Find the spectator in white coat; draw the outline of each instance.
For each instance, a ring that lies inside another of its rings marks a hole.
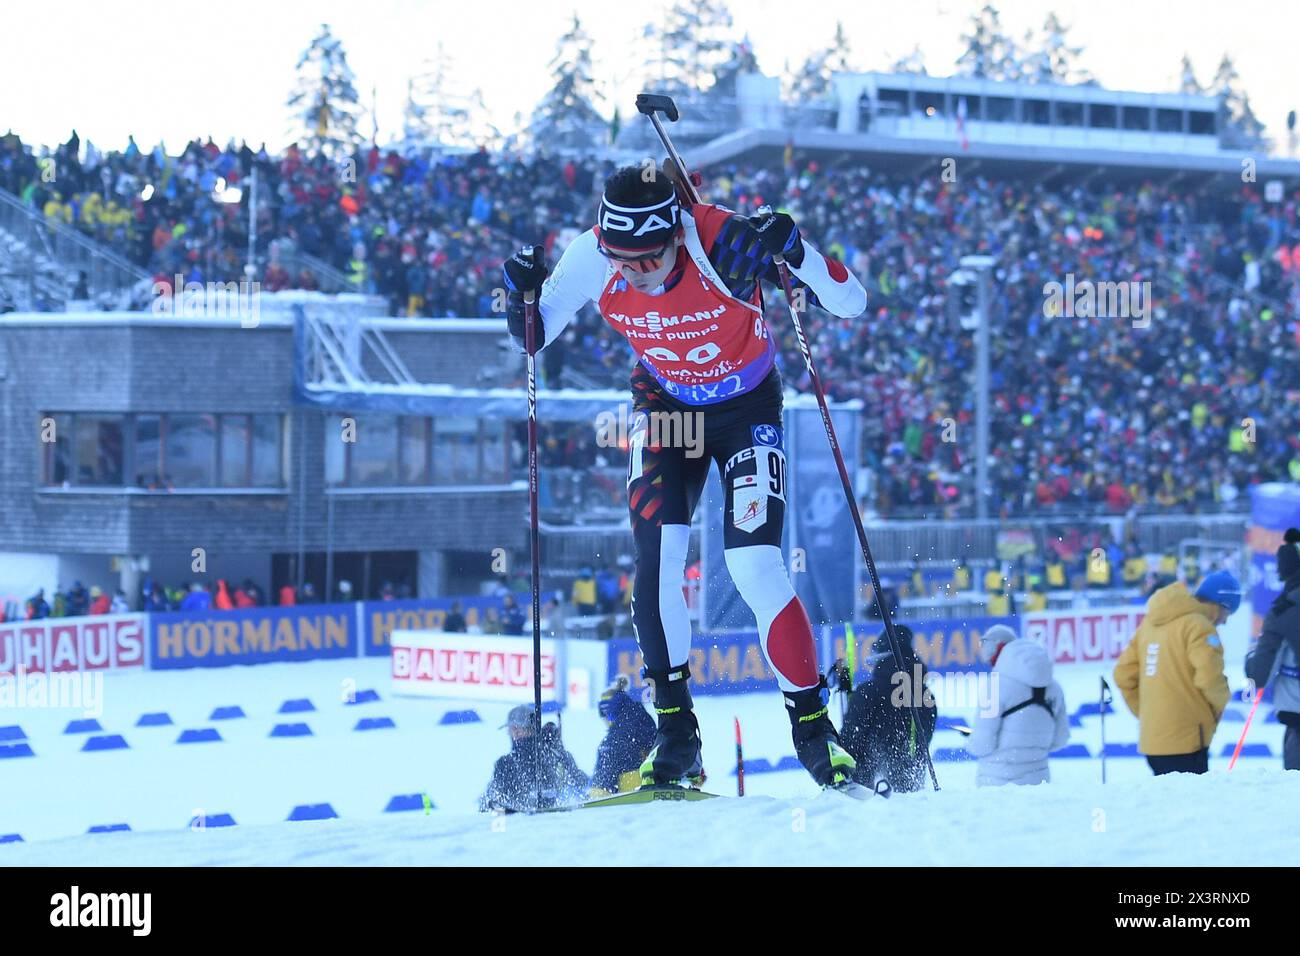
[[[1048,754],[1064,746],[1070,734],[1064,691],[1052,676],[1052,662],[1046,649],[1033,641],[1019,639],[1009,627],[998,625],[987,630],[981,641],[980,656],[992,669],[994,705],[978,714],[966,749],[978,759],[977,785],[1036,784],[1050,781]]]

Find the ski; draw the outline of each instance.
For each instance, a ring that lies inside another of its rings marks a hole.
[[[642,787],[632,791],[613,794],[570,805],[545,808],[532,812],[539,813],[563,812],[596,807],[632,805],[662,801],[691,802],[723,797],[724,796],[693,788],[674,785],[658,785]]]
[[[853,800],[864,801],[874,797],[887,798],[891,796],[892,791],[886,781],[880,780],[874,789],[852,781],[833,786],[824,787],[823,791],[839,793]]]

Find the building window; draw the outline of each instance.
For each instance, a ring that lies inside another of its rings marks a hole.
[[[42,416],[52,424],[52,435],[42,423],[44,446],[42,482],[47,485],[98,487],[122,486],[126,443],[126,420],[124,415],[89,413],[58,413]]]
[[[250,482],[250,466],[251,436],[248,415],[222,415],[220,426],[220,476],[222,486],[247,486]]]
[[[435,421],[434,438],[435,483],[442,484],[463,484],[476,482],[479,470],[479,419],[462,416],[442,416]]]
[[[333,416],[327,419],[325,457],[327,484],[334,486],[382,487],[389,486],[420,486],[432,484],[433,423],[429,417],[381,415]],[[343,441],[343,423],[347,418],[355,422],[355,441]]]
[[[1214,135],[1216,127],[1214,113],[1205,111],[1189,111],[1188,115],[1189,125],[1189,133],[1193,135]]]
[[[348,484],[380,486],[390,486],[398,484],[398,419],[393,416],[374,415],[357,419],[355,442],[349,443],[346,450],[351,457]]]
[[[173,487],[213,487],[218,484],[216,470],[217,446],[217,416],[209,414],[173,414],[167,416],[164,482]]]
[[[1056,126],[1082,127],[1084,110],[1082,103],[1065,101],[1058,101],[1056,104],[1057,112]]]
[[[1049,125],[1051,121],[1051,103],[1046,100],[1027,99],[1023,101],[1024,122],[1036,125]]]
[[[1149,131],[1151,127],[1151,110],[1147,107],[1140,107],[1124,106],[1123,111],[1123,129],[1133,131]]]
[[[985,99],[985,120],[991,122],[1016,122],[1016,101],[1009,97],[990,96]]]
[[[482,471],[481,478],[484,483],[504,483],[508,478],[508,452],[506,442],[508,425],[505,421],[486,420],[482,421]]]
[[[1183,132],[1183,110],[1159,108],[1156,111],[1156,128],[1158,132],[1179,133]]]
[[[404,417],[399,420],[400,442],[400,464],[402,484],[411,485],[422,485],[430,483],[431,461],[431,419],[425,418]]]
[[[150,489],[160,489],[165,487],[163,460],[163,423],[161,414],[135,415],[135,486]]]
[[[123,479],[124,430],[124,415],[78,414],[76,418],[76,446],[75,455],[77,484],[99,486],[121,486]]]
[[[41,430],[44,451],[43,464],[43,483],[49,485],[61,485],[73,482],[74,470],[72,462],[74,429],[73,424],[73,416],[69,414],[55,414],[42,417]]]
[[[1117,117],[1118,109],[1115,105],[1100,103],[1092,103],[1089,108],[1089,127],[1100,129],[1116,129],[1118,121]]]
[[[148,490],[171,490],[177,488],[242,487],[281,487],[283,483],[283,417],[278,414],[136,414],[58,413],[45,416],[54,423],[54,440],[46,442],[42,478],[44,485],[96,487],[135,487]]]
[[[282,487],[284,482],[283,473],[283,416],[276,414],[252,414],[250,485],[254,487]]]

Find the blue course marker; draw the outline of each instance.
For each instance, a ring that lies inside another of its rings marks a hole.
[[[63,734],[70,734],[98,732],[103,730],[97,719],[91,718],[89,719],[73,720],[68,723]]]
[[[11,834],[0,834],[0,844],[25,842],[19,833],[13,833]]]
[[[0,759],[36,756],[28,743],[18,743],[9,745],[0,745]]]
[[[1103,706],[1098,702],[1090,701],[1081,704],[1075,711],[1075,715],[1080,717],[1091,716],[1099,716]],[[1105,713],[1110,714],[1115,713],[1114,705],[1108,704],[1105,707]]]
[[[121,735],[102,735],[88,737],[81,748],[82,752],[101,751],[121,749],[129,749],[127,742]]]
[[[223,739],[218,731],[214,728],[202,728],[200,729],[191,729],[183,730],[178,738],[177,743],[183,744],[205,742],[217,742]]]
[[[221,720],[247,717],[241,706],[236,705],[218,707],[213,710],[209,718],[211,720]]]
[[[270,733],[269,737],[293,737],[312,736],[312,732],[308,724],[304,723],[283,723],[275,725]]]
[[[1141,756],[1138,751],[1138,745],[1135,743],[1106,743],[1104,750],[1104,755],[1111,757],[1136,757]]]
[[[366,717],[360,719],[354,728],[357,731],[361,731],[391,728],[395,728],[395,723],[390,717]]]
[[[20,725],[10,725],[8,726],[0,727],[0,741],[19,741],[27,739],[25,734]]]
[[[142,714],[136,724],[137,727],[158,726],[165,726],[172,725],[173,722],[168,713],[163,712],[155,713]]]
[[[1261,742],[1244,744],[1239,757],[1270,757],[1274,756],[1269,744]],[[1231,757],[1236,745],[1232,743],[1225,743],[1219,756],[1226,757]]]
[[[218,813],[214,814],[206,815],[202,818],[201,825],[198,817],[191,818],[189,825],[189,829],[201,829],[236,826],[236,822],[231,814],[227,813]]]
[[[1075,744],[1069,744],[1049,754],[1050,757],[1059,759],[1078,758],[1088,758],[1092,757],[1085,744],[1077,743]]]
[[[293,699],[284,701],[281,705],[278,712],[283,714],[290,713],[311,712],[317,710],[309,699],[304,698],[302,699]]]
[[[475,710],[449,711],[443,714],[439,723],[445,725],[481,722],[481,719]]]
[[[370,689],[356,691],[352,700],[345,701],[345,705],[350,706],[370,702],[376,702],[381,699],[377,691]]]
[[[97,833],[122,832],[132,830],[127,823],[116,823],[118,824],[99,825],[91,826],[86,833],[92,834]]]
[[[391,798],[384,811],[389,813],[394,812],[417,811],[425,808],[424,794],[416,793],[412,794],[396,795]],[[433,807],[432,800],[429,807]]]
[[[339,817],[329,803],[322,803],[313,805],[299,805],[294,807],[287,819],[289,821],[300,821],[334,819]]]

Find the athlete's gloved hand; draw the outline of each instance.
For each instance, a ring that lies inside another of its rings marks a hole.
[[[502,265],[507,292],[507,326],[519,352],[526,350],[525,308],[525,293],[534,292],[533,314],[534,318],[535,348],[539,351],[545,343],[544,327],[537,301],[540,297],[540,291],[548,273],[540,247],[533,246],[520,249]]]
[[[765,205],[748,221],[758,234],[762,246],[767,255],[774,257],[781,254],[792,267],[798,268],[803,262],[804,250],[799,231],[792,218],[784,213],[775,213]]]
[[[545,264],[542,249],[537,246],[526,246],[516,252],[502,265],[507,289],[513,293],[539,292],[548,274],[548,270]]]

